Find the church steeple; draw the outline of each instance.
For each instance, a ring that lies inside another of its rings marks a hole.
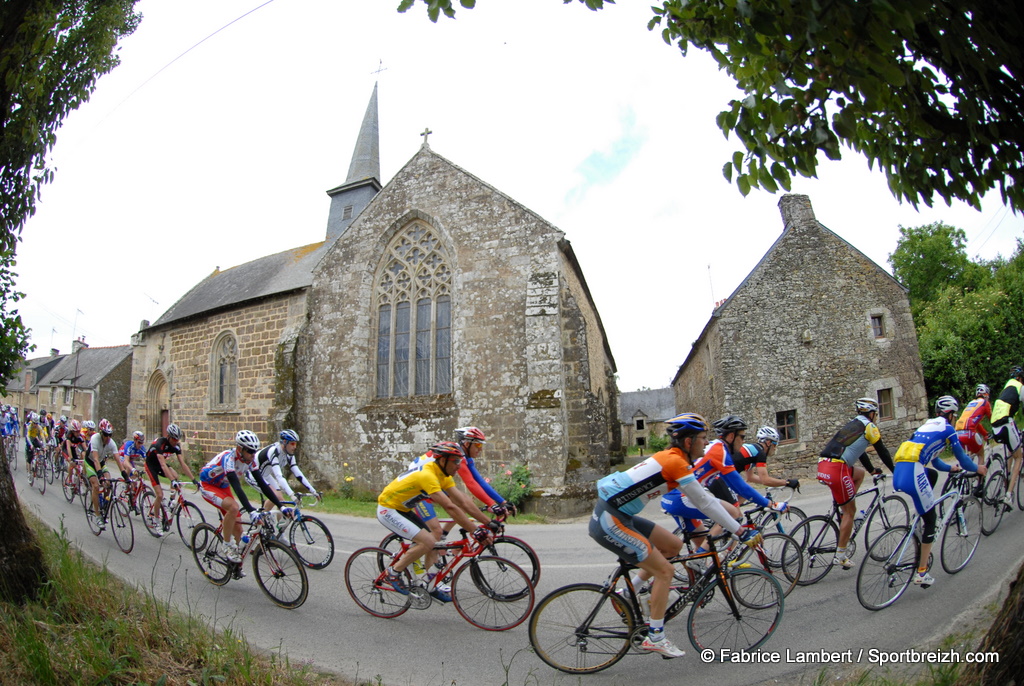
[[[341,235],[381,188],[380,177],[378,118],[377,84],[375,84],[357,138],[345,184],[327,191],[331,199],[327,230],[327,240],[331,240]]]

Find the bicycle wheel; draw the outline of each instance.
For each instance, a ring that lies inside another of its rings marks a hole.
[[[392,557],[390,553],[380,548],[369,547],[357,550],[349,558],[345,567],[345,585],[352,599],[365,611],[374,616],[384,618],[394,618],[409,610],[412,598],[410,595],[400,593],[384,582],[383,578],[385,573],[378,560],[382,560],[385,568],[390,564]],[[407,570],[402,573],[407,585],[411,585],[411,578]]]
[[[256,580],[262,591],[278,606],[289,609],[300,607],[307,600],[309,585],[305,569],[298,557],[287,545],[275,540],[263,540],[252,550],[252,566]]]
[[[84,510],[88,525],[94,535],[99,536],[102,531],[100,522],[100,518],[95,515],[93,507],[93,493],[90,487],[86,492],[84,499]]]
[[[531,546],[521,539],[514,537],[502,536],[495,539],[486,549],[487,555],[504,558],[511,561],[520,567],[528,576],[532,585],[536,588],[540,578],[541,570],[539,558]]]
[[[54,477],[56,469],[52,456],[47,456],[46,460],[43,465],[45,473],[45,477],[48,484],[52,485],[54,482]]]
[[[192,544],[192,532],[197,525],[205,522],[205,518],[199,507],[192,503],[186,500],[182,504],[176,515],[176,524],[179,535],[186,548],[190,548]]]
[[[70,476],[69,478],[66,472],[62,475],[62,487],[65,499],[70,503],[73,503],[78,491],[78,482],[80,478],[79,474],[73,470],[71,478]]]
[[[691,606],[687,627],[691,643],[699,652],[708,649],[713,650],[717,660],[724,654],[753,650],[764,644],[775,631],[783,613],[784,597],[782,588],[775,578],[763,570],[750,568],[737,570],[729,574],[729,592],[723,592],[718,578],[714,578],[698,595]],[[732,606],[729,601],[730,597],[736,602]]]
[[[765,534],[758,551],[747,549],[738,559],[739,564],[749,563],[754,564],[776,577],[783,589],[784,595],[788,595],[798,583],[801,577],[804,565],[804,556],[803,549],[790,535],[774,532]]]
[[[214,527],[204,522],[199,524],[194,528],[191,548],[195,562],[202,573],[211,583],[221,586],[227,583],[230,578],[234,565],[221,555],[224,544]]]
[[[529,621],[528,628],[529,639],[535,653],[548,665],[561,671],[574,674],[588,674],[598,672],[615,664],[629,651],[633,634],[637,627],[637,620],[633,610],[626,601],[596,584],[573,584],[553,591],[539,602]]]
[[[141,502],[141,516],[146,529],[153,537],[160,538],[163,536],[163,527],[162,525],[165,514],[162,502],[157,501],[155,494],[151,491],[147,491],[142,497]],[[156,514],[152,513],[153,506],[158,502]]]
[[[865,549],[870,548],[871,544],[885,531],[896,526],[908,526],[910,521],[909,514],[909,509],[904,499],[897,495],[891,494],[884,497],[877,507],[873,510],[864,527],[864,535]]]
[[[303,564],[312,569],[322,569],[328,566],[332,561],[335,553],[333,537],[324,523],[320,520],[312,516],[302,515],[300,520],[293,522],[289,528],[289,545]]]
[[[108,509],[108,521],[116,543],[121,550],[126,554],[130,554],[134,546],[134,534],[133,525],[129,515],[128,505],[121,499],[119,498],[112,502]]]
[[[513,563],[502,558],[487,556],[479,556],[471,559],[457,570],[451,582],[452,602],[461,616],[474,626],[491,631],[503,631],[513,628],[526,620],[533,608],[535,597],[529,578],[523,570]]]
[[[1019,477],[1015,488],[1016,494],[1016,501],[1018,510],[1024,511],[1024,479]],[[1023,466],[1020,473],[1024,474],[1024,468]]]
[[[995,532],[999,526],[1005,513],[1003,500],[1007,491],[1007,478],[1005,472],[995,466],[999,463],[994,462],[990,468],[986,477],[982,498],[983,502],[981,528],[982,533],[987,536]]]
[[[804,550],[804,564],[799,585],[810,585],[822,579],[832,568],[838,544],[839,533],[838,528],[831,518],[823,515],[815,515],[804,520],[794,528],[790,535]]]
[[[962,570],[972,559],[977,549],[981,536],[982,509],[977,499],[972,496],[960,500],[947,522],[942,537],[940,559],[943,569],[950,574],[954,574]]]
[[[905,591],[910,584],[917,567],[917,561],[920,555],[920,542],[916,535],[911,534],[909,526],[901,526],[888,529],[879,536],[870,547],[863,558],[857,575],[856,588],[858,600],[864,608],[874,611],[880,610],[893,604]]]

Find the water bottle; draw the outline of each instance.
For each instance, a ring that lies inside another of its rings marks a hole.
[[[866,516],[866,511],[862,509],[855,515],[854,524],[855,528],[859,528],[862,524]]]
[[[248,544],[250,541],[250,537],[248,534],[244,534],[241,539],[243,546]]]
[[[106,499],[105,495],[101,492],[99,496],[100,511],[102,512],[105,509],[106,505]]]

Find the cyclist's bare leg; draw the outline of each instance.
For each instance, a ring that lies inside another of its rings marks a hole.
[[[426,529],[422,529],[412,539],[412,544],[407,552],[393,567],[396,572],[400,573],[415,561],[426,555],[425,563],[432,565],[437,556],[436,551],[433,551],[433,547],[438,540],[432,532]]]
[[[854,519],[856,515],[856,502],[855,497],[840,507],[842,515],[839,530],[839,534],[838,547],[842,549],[846,548],[849,542],[853,529]],[[853,474],[854,493],[858,492],[866,474],[866,470],[859,466],[854,466],[852,470]]]
[[[741,511],[737,506],[727,501],[719,499],[719,502],[726,511],[734,518],[738,520],[741,518]],[[716,523],[712,527],[708,534],[713,537],[720,535],[724,530],[722,526]],[[706,539],[704,536],[692,538],[691,540],[695,548],[702,548]]]
[[[1010,476],[1007,489],[1007,493],[1014,493],[1020,474],[1022,463],[1022,452],[1024,452],[1024,446],[1019,446],[1016,451],[1012,454],[1007,468]]]
[[[652,530],[649,540],[652,545],[652,549],[646,559],[637,565],[642,571],[642,576],[653,579],[651,590],[650,607],[650,619],[655,620],[664,620],[670,585],[673,578],[673,567],[666,559],[678,554],[681,549],[682,541],[666,529],[657,525]]]
[[[667,530],[656,525],[649,540],[657,551],[665,558],[667,564],[667,559],[674,557],[680,554],[682,547],[682,540]],[[643,582],[649,579],[654,575],[653,570],[649,569],[643,564],[638,564],[639,572],[636,577]],[[667,590],[668,586],[666,584],[666,590],[665,597],[667,600]],[[672,577],[670,573],[668,580],[670,583]],[[664,538],[664,534],[668,534],[668,538]]]
[[[239,515],[240,511],[240,507],[237,501],[233,498],[229,497],[224,499],[222,503],[224,514],[221,539],[226,543],[233,537],[237,545],[241,545],[242,529],[241,521]]]
[[[101,513],[99,505],[99,482],[97,476],[89,476],[89,482],[92,493],[92,500],[94,513],[96,517],[100,517]]]

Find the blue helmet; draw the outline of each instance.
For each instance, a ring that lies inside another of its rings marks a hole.
[[[675,437],[681,434],[693,434],[709,430],[708,423],[701,415],[694,413],[683,413],[672,418],[667,421],[668,426],[667,433]]]
[[[299,442],[300,440],[298,434],[293,430],[287,429],[280,432],[280,440],[283,442]]]

